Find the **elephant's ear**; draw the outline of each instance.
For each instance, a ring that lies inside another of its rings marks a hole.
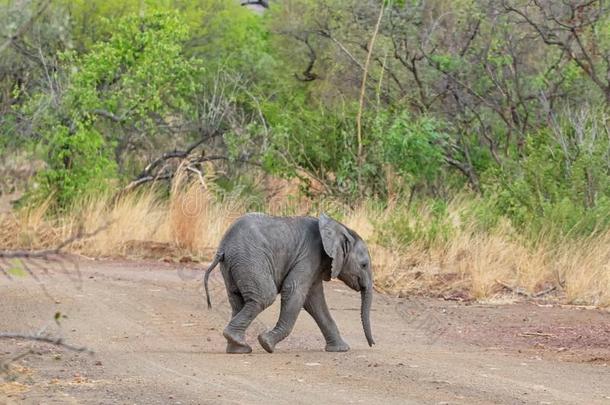
[[[341,271],[347,259],[349,251],[350,251],[354,243],[354,239],[350,234],[346,227],[322,213],[319,218],[319,228],[324,249],[327,255],[332,258],[331,278],[336,278]]]

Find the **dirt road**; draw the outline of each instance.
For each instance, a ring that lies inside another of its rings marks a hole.
[[[21,277],[12,281],[0,280],[0,331],[32,331],[50,323],[49,331],[58,331],[52,317],[59,311],[63,316],[60,330],[66,342],[91,348],[96,354],[68,352],[40,343],[0,339],[0,356],[9,357],[33,347],[35,352],[13,363],[9,373],[0,384],[0,403],[24,403],[255,404],[281,403],[450,404],[556,404],[561,403],[610,404],[610,314],[603,311],[554,308],[525,303],[504,306],[475,304],[469,305],[430,299],[402,300],[376,295],[372,317],[376,346],[368,348],[359,320],[359,295],[338,282],[327,283],[325,287],[331,310],[352,351],[340,354],[324,352],[321,334],[309,316],[303,311],[291,336],[279,345],[275,354],[267,354],[256,342],[256,335],[276,322],[278,303],[263,313],[251,328],[248,338],[255,351],[248,355],[227,355],[221,332],[230,313],[219,273],[214,274],[211,282],[214,311],[206,310],[201,289],[201,269],[189,269],[158,263],[85,261],[80,264],[83,285],[58,272],[42,277],[47,293],[30,277]]]

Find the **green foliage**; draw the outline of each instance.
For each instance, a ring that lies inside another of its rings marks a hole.
[[[264,161],[266,169],[275,174],[289,177],[298,176],[305,180],[313,179],[325,185],[328,193],[334,191],[338,194],[351,195],[357,192],[357,185],[354,181],[358,174],[357,170],[366,170],[366,168],[356,168],[354,130],[354,110],[348,108],[342,111],[331,111],[321,108],[307,108],[302,101],[293,99],[293,108],[288,110],[283,102],[266,105],[273,128],[270,148],[265,152]]]
[[[155,117],[190,110],[188,98],[199,86],[197,78],[202,72],[200,64],[183,56],[182,42],[188,38],[188,32],[177,13],[154,13],[143,17],[125,17],[116,22],[115,32],[108,40],[95,44],[89,52],[81,56],[72,52],[63,54],[63,61],[69,74],[57,109],[46,109],[44,118],[37,123],[47,146],[47,169],[38,175],[39,186],[33,197],[42,198],[52,195],[59,207],[64,207],[78,196],[106,188],[109,180],[117,177],[117,163],[112,155],[122,137],[124,128],[137,127],[153,136],[157,131],[158,122]],[[57,95],[42,93],[32,98],[24,111],[29,112],[42,109],[44,104],[52,102]],[[103,130],[108,126],[112,126],[114,131]]]
[[[582,235],[605,229],[610,225],[609,205],[610,197],[610,142],[604,113],[588,112],[584,110],[572,117],[581,117],[580,121],[565,121],[553,131],[545,130],[529,137],[523,158],[502,169],[491,170],[487,179],[487,196],[494,204],[499,214],[508,216],[520,229],[534,233],[544,231],[559,235]]]
[[[412,185],[421,186],[432,184],[438,179],[444,164],[444,151],[448,140],[448,136],[435,119],[424,116],[414,119],[406,112],[391,113],[387,112],[381,112],[376,119],[376,127],[372,134],[383,154],[383,162],[392,165],[397,173],[401,175]]]
[[[487,198],[475,198],[468,204],[464,204],[464,208],[460,215],[461,223],[467,224],[467,226],[471,227],[470,231],[489,232],[496,228],[499,224],[501,219],[504,218],[497,208],[493,199]],[[473,196],[466,196],[470,199]]]
[[[457,70],[460,65],[460,61],[456,58],[455,58],[450,55],[444,55],[438,54],[431,57],[432,62],[437,65],[440,70],[444,72],[453,71]]]
[[[388,247],[403,247],[413,243],[419,243],[423,248],[427,249],[443,243],[450,239],[454,228],[448,215],[447,206],[445,202],[438,200],[429,200],[408,206],[397,208],[392,216],[375,224],[377,242]]]
[[[366,161],[358,163],[356,136],[356,106],[345,106],[339,111],[332,111],[326,108],[309,109],[303,105],[295,111],[271,104],[268,115],[278,122],[271,121],[274,127],[270,147],[266,152],[264,161],[266,169],[275,174],[286,176],[298,176],[307,181],[313,180],[323,184],[325,192],[350,199],[363,195],[383,196],[388,192],[383,178],[385,169],[389,168],[402,177],[409,187],[423,188],[438,181],[444,165],[444,149],[447,143],[447,136],[439,122],[429,117],[412,118],[409,113],[385,111],[374,114],[367,113],[363,118],[364,132],[370,134],[365,140]],[[290,102],[295,106],[299,102],[294,99]]]
[[[110,150],[99,133],[90,127],[80,124],[72,134],[69,128],[60,125],[56,126],[55,131],[47,135],[48,149],[47,169],[38,174],[38,179],[40,186],[31,197],[42,199],[51,196],[59,207],[65,207],[78,196],[98,192],[103,192],[108,186],[108,180],[116,176],[116,165],[110,156]]]
[[[152,16],[158,13],[178,13],[180,17],[180,27],[175,27],[188,33],[185,51],[190,56],[194,56],[204,62],[210,72],[216,71],[218,67],[239,69],[240,74],[261,75],[270,61],[265,55],[268,34],[259,16],[250,12],[236,1],[216,0],[197,0],[193,1],[169,0],[67,0],[60,2],[61,6],[67,9],[71,17],[73,38],[76,50],[89,49],[99,42],[116,35],[116,21],[122,18],[146,15]]]
[[[362,154],[359,158],[357,120],[364,60],[379,11],[379,2],[291,0],[276,3],[261,17],[235,1],[217,0],[57,0],[0,59],[0,125],[0,156],[25,148],[47,161],[28,197],[39,200],[52,199],[61,210],[83,194],[98,193],[132,179],[161,152],[180,149],[211,129],[224,134],[205,144],[206,155],[223,155],[213,180],[219,200],[248,199],[250,209],[264,209],[264,196],[252,173],[239,163],[246,160],[259,162],[266,174],[300,179],[302,191],[312,196],[325,195],[354,206],[367,197],[382,203],[390,197],[405,205],[401,214],[383,224],[379,238],[388,244],[424,241],[428,246],[451,235],[444,203],[456,195],[480,192],[477,202],[462,214],[486,232],[508,219],[519,231],[534,237],[542,231],[561,237],[588,234],[610,227],[610,148],[603,57],[610,48],[610,13],[592,14],[586,29],[578,33],[590,60],[545,44],[534,29],[501,6],[478,0],[388,1],[371,57],[361,119]],[[38,1],[21,8],[9,3],[0,7],[5,13],[3,33],[8,37],[37,10]],[[534,22],[551,25],[539,32],[558,32],[558,41],[573,34],[553,22],[564,21],[566,7],[547,11],[560,14],[556,20],[532,14]],[[584,103],[605,104],[605,110],[593,111]],[[593,12],[593,4],[582,11]],[[576,113],[569,107],[582,106]]]
[[[101,109],[124,121],[151,123],[149,117],[151,113],[162,115],[167,114],[174,109],[182,110],[188,108],[187,96],[198,89],[198,84],[195,79],[200,73],[200,63],[184,58],[182,42],[188,38],[188,31],[180,17],[175,13],[156,13],[143,17],[127,17],[119,21],[110,40],[94,45],[91,51],[82,57],[71,54],[66,55],[67,62],[74,71],[70,78],[70,88],[65,100],[71,111],[85,118],[95,119],[94,115]]]

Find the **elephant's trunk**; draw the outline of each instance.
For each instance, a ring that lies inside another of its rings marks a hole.
[[[370,313],[373,293],[372,282],[369,282],[367,286],[361,290],[361,318],[364,331],[369,347],[375,344],[372,334],[370,320]]]

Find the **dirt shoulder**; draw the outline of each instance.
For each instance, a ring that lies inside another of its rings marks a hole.
[[[248,337],[255,351],[248,355],[226,355],[222,333],[230,312],[219,273],[211,281],[214,310],[206,310],[200,284],[202,270],[152,262],[82,261],[80,281],[55,270],[42,278],[46,292],[33,279],[0,280],[1,313],[0,331],[33,331],[48,323],[50,332],[58,329],[52,320],[56,312],[61,312],[61,332],[68,343],[90,347],[96,354],[67,352],[44,344],[6,340],[0,341],[0,356],[6,358],[30,349],[34,352],[13,363],[0,388],[0,403],[211,403],[294,403],[461,403],[465,404],[518,403],[580,403],[597,404],[610,403],[610,312],[545,306],[531,302],[508,305],[467,304],[431,299],[398,299],[376,295],[372,317],[376,346],[368,349],[359,320],[359,296],[337,281],[324,285],[331,311],[352,351],[342,354],[324,353],[322,336],[311,318],[303,312],[291,336],[279,344],[275,354],[268,354],[256,344],[256,335],[276,323],[278,302],[253,323]]]

